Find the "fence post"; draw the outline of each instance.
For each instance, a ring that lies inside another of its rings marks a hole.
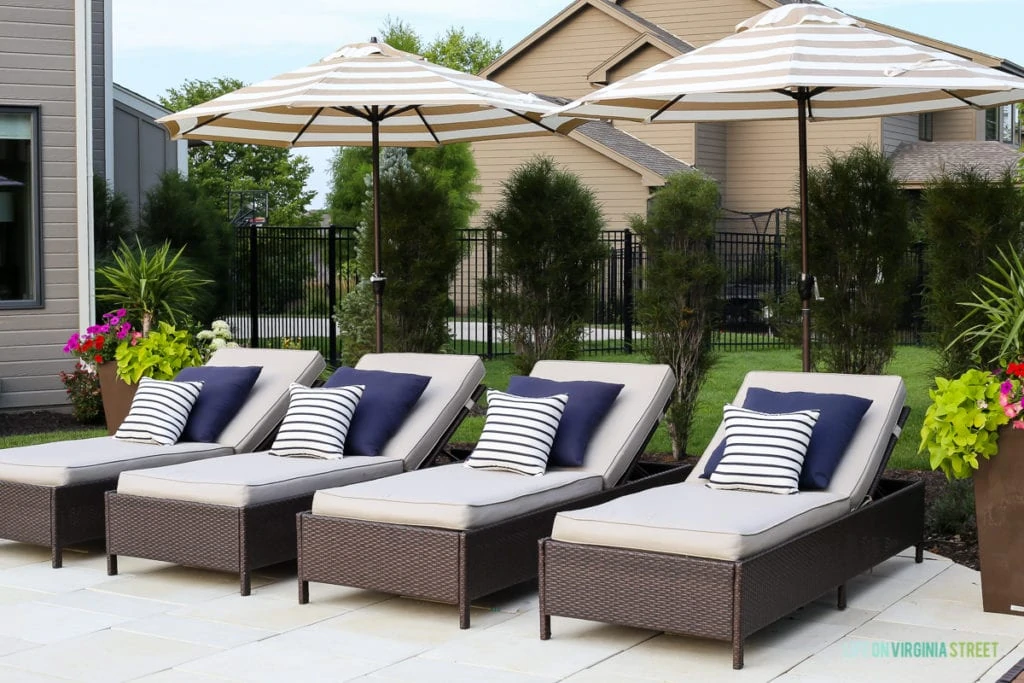
[[[250,324],[249,347],[254,348],[259,348],[259,320],[258,313],[259,307],[258,284],[258,265],[259,261],[257,252],[258,236],[258,228],[256,223],[250,223],[249,230],[249,300]]]
[[[623,253],[624,257],[623,276],[623,344],[625,353],[629,354],[633,353],[633,318],[634,296],[633,288],[634,268],[634,261],[632,231],[627,228],[624,232],[624,244]]]
[[[329,359],[332,366],[338,366],[337,330],[337,326],[333,316],[337,306],[337,278],[338,270],[337,255],[336,228],[333,224],[328,227],[328,288],[328,335],[330,352]]]
[[[486,317],[486,357],[490,359],[494,358],[494,317],[489,288],[486,288],[484,294]],[[486,232],[485,253],[485,270],[488,283],[492,281],[493,275],[494,245],[493,230],[488,228]]]

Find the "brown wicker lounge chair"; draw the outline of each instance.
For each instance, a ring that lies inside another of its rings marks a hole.
[[[118,475],[124,471],[250,451],[260,446],[271,434],[283,417],[288,401],[288,387],[293,381],[308,384],[316,379],[325,365],[323,357],[316,351],[289,351],[262,349],[226,348],[215,353],[208,364],[220,366],[259,366],[263,368],[242,409],[225,428],[216,443],[181,442],[172,446],[160,446],[128,442],[106,437],[0,450],[0,538],[51,547],[53,568],[62,566],[62,549],[69,545],[102,538],[104,534],[104,493],[116,486]]]
[[[249,595],[251,570],[296,558],[295,513],[309,509],[315,490],[396,475],[429,463],[443,446],[481,393],[485,367],[477,356],[391,353],[364,355],[357,369],[414,373],[432,378],[409,415],[378,456],[349,456],[334,460],[274,456],[266,452],[227,456],[181,465],[133,471],[120,477],[116,491],[107,492],[107,534],[108,574],[117,574],[117,555],[140,557],[239,574],[241,596]]]
[[[316,492],[312,512],[298,515],[299,551],[299,602],[309,602],[309,581],[345,585],[459,605],[460,627],[469,628],[469,601],[536,576],[537,540],[549,533],[556,511],[604,501],[663,482],[682,480],[682,472],[674,471],[628,483],[631,468],[654,431],[672,393],[674,379],[668,366],[592,362],[540,361],[531,375],[559,381],[590,380],[619,383],[625,385],[589,443],[584,467],[550,470],[541,477],[472,469],[456,464],[408,473],[372,482]]]
[[[924,501],[922,484],[879,479],[909,411],[904,405],[905,389],[899,377],[753,372],[747,375],[735,402],[740,406],[750,386],[778,391],[839,392],[871,398],[873,402],[862,419],[827,489],[787,495],[710,489],[698,477],[723,434],[722,428],[686,482],[625,497],[604,505],[559,514],[551,538],[541,540],[539,567],[541,639],[551,637],[551,615],[600,621],[732,642],[733,668],[743,667],[743,643],[748,636],[835,588],[840,610],[846,606],[845,582],[913,544],[917,547],[916,562],[922,562]]]

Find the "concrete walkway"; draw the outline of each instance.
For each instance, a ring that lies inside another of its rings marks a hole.
[[[861,681],[907,683],[995,681],[1024,656],[1024,618],[982,613],[978,573],[929,554],[919,566],[906,551],[849,584],[849,608],[835,611],[830,594],[749,639],[744,670],[732,671],[729,644],[555,617],[552,641],[539,641],[536,590],[527,585],[483,600],[472,616],[473,629],[458,630],[456,608],[348,588],[312,584],[310,605],[297,605],[294,568],[280,567],[255,577],[252,597],[238,597],[236,576],[122,557],[120,577],[107,577],[102,553],[66,552],[64,569],[49,568],[49,550],[0,541],[0,681],[252,681],[369,681],[538,683],[563,680],[581,683],[672,681],[781,681],[790,682]],[[935,655],[944,646],[947,656],[918,656],[926,646]],[[893,643],[907,656],[891,656]],[[958,656],[966,651],[969,642],[975,656]]]

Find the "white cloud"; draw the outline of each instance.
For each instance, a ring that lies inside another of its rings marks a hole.
[[[468,2],[461,0],[372,0],[354,8],[351,1],[311,0],[179,0],[171,5],[139,0],[113,0],[115,50],[122,52],[164,48],[206,52],[242,51],[252,53],[284,46],[321,45],[337,46],[366,39],[375,34],[388,15],[409,21],[424,37],[431,37],[453,24],[464,25],[469,31],[484,31],[484,25],[494,22],[519,22],[524,16],[539,15],[541,21],[559,10],[565,0],[521,0],[517,2]],[[168,16],[167,7],[174,7],[174,17]]]

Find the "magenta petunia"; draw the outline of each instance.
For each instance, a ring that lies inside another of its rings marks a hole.
[[[127,312],[125,308],[121,308],[114,312],[116,316],[120,318],[124,318],[126,316]]]

